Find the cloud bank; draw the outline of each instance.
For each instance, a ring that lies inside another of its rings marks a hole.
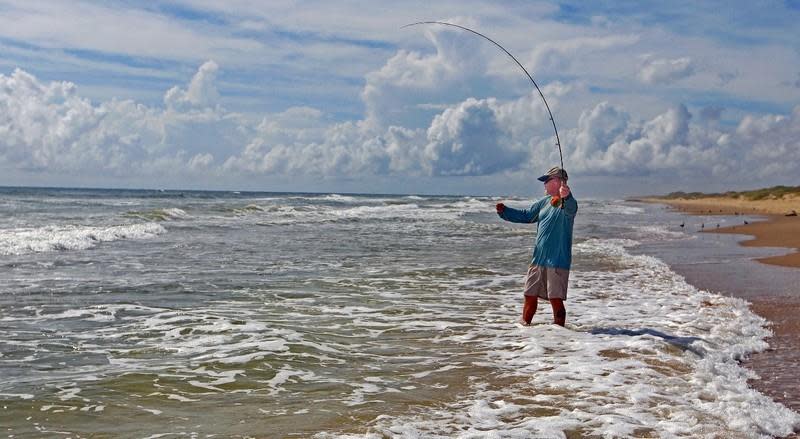
[[[269,177],[290,179],[301,177],[329,179],[430,178],[489,176],[500,180],[546,169],[559,161],[551,126],[539,96],[534,91],[514,99],[478,98],[469,95],[477,88],[492,93],[492,82],[503,82],[507,72],[497,70],[490,55],[475,55],[487,49],[479,40],[458,38],[451,32],[433,29],[426,33],[434,48],[428,53],[399,50],[379,68],[366,74],[361,96],[366,112],[361,120],[338,121],[318,108],[300,106],[256,117],[224,108],[217,79],[224,67],[211,60],[204,62],[186,84],[173,86],[164,92],[161,106],[115,99],[95,103],[82,95],[76,85],[68,82],[46,82],[19,68],[7,76],[0,74],[0,169],[28,174],[99,175],[148,181],[149,177],[167,174],[192,178],[213,176],[239,183]],[[722,107],[699,108],[694,115],[685,104],[677,104],[644,119],[621,104],[602,101],[586,103],[576,117],[576,123],[562,132],[565,165],[573,176],[675,177],[697,181],[771,181],[800,173],[800,105],[789,114],[746,115],[734,124],[721,122]],[[543,45],[531,55],[537,65],[561,66],[569,53],[589,50],[595,52],[636,43],[636,37],[622,36],[594,40],[578,39]],[[646,84],[668,84],[692,76],[697,70],[691,58],[646,58],[631,75]],[[541,83],[553,109],[586,93],[586,84],[570,80]]]
[[[557,159],[550,134],[530,114],[538,103],[533,95],[507,102],[469,98],[438,112],[424,129],[391,125],[378,131],[366,121],[329,123],[318,109],[298,107],[254,121],[218,106],[213,78],[218,66],[210,61],[201,66],[186,88],[173,87],[164,94],[165,108],[149,108],[131,101],[109,101],[96,105],[81,97],[75,85],[64,82],[43,83],[21,69],[0,78],[0,161],[3,167],[36,172],[101,172],[116,175],[146,175],[164,172],[202,172],[283,175],[314,174],[326,176],[390,175],[463,176],[502,174],[528,168],[543,168]],[[722,128],[714,118],[692,116],[685,106],[677,106],[649,120],[638,120],[622,108],[603,102],[581,113],[577,126],[564,132],[565,160],[574,173],[592,175],[625,175],[674,174],[688,177],[705,175],[756,178],[800,173],[800,105],[790,115],[746,116],[736,127]]]

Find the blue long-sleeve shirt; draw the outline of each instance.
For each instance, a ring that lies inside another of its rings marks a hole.
[[[571,265],[571,252],[574,221],[579,205],[571,193],[564,201],[564,209],[550,204],[552,197],[548,195],[533,203],[529,209],[523,210],[506,207],[500,217],[507,221],[518,223],[538,223],[538,230],[531,263],[539,266],[570,269]]]

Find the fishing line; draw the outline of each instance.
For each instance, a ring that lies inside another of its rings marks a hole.
[[[561,167],[562,171],[564,168],[562,150],[559,137],[553,115],[543,93],[531,75],[519,61],[506,49],[496,41],[481,33],[467,27],[461,25],[439,21],[423,21],[405,25],[400,28],[402,29],[408,27],[425,24],[436,24],[454,27],[470,32],[487,40],[494,44],[504,52],[520,67],[531,82],[539,94],[546,108],[555,133],[557,147],[559,152]]]

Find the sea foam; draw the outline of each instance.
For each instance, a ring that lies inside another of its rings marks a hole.
[[[625,247],[636,246],[636,240],[593,240],[578,245],[575,252],[620,258],[625,264],[618,272],[572,272],[567,329],[549,324],[549,306],[541,304],[533,326],[510,329],[506,308],[486,313],[475,326],[456,336],[474,352],[486,352],[485,365],[502,370],[502,385],[492,384],[490,377],[476,376],[464,377],[474,385],[472,391],[455,403],[403,416],[379,416],[366,434],[332,432],[316,434],[317,438],[364,438],[393,437],[424,438],[466,437],[651,437],[736,437],[765,438],[787,435],[800,425],[800,415],[747,386],[747,380],[755,376],[738,362],[747,355],[767,348],[766,338],[770,333],[765,320],[749,311],[746,302],[695,289],[656,257],[630,254]],[[518,302],[518,295],[508,299]]]
[[[71,225],[63,226],[48,226],[36,228],[17,228],[0,230],[0,254],[7,255],[15,255],[40,252],[75,250],[83,250],[91,248],[101,242],[131,239],[148,239],[167,232],[164,227],[155,223],[138,223],[103,227]]]

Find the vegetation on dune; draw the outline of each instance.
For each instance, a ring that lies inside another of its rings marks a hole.
[[[787,196],[791,196],[800,197],[800,186],[786,186],[780,185],[767,188],[745,191],[730,191],[723,193],[681,192],[683,191],[673,192],[657,198],[666,199],[695,199],[713,197],[736,198],[751,200],[778,199],[782,199]]]

